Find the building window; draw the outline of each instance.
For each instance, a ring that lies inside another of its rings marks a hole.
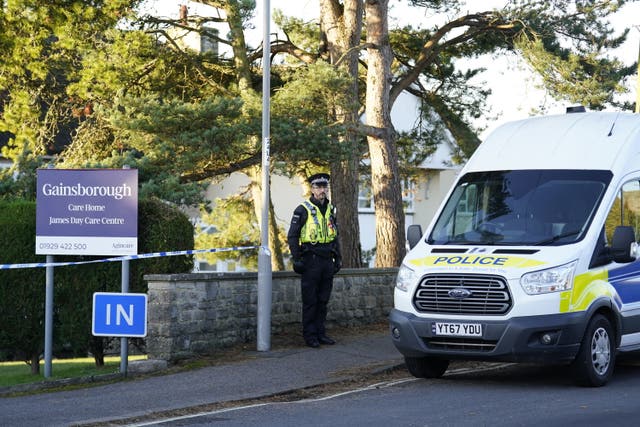
[[[361,176],[359,185],[358,206],[359,212],[374,212],[374,203],[370,176],[366,176]],[[415,181],[410,178],[401,179],[401,186],[403,205],[404,213],[410,213],[414,212]]]
[[[415,185],[415,181],[410,178],[406,178],[401,181],[402,191],[403,208],[406,213],[414,213],[414,203]]]
[[[366,181],[362,178],[359,184],[358,207],[359,211],[372,212],[374,207],[373,203],[373,199],[372,190],[370,185],[370,181]]]
[[[200,53],[210,53],[216,56],[218,55],[218,42],[217,38],[219,35],[219,30],[215,28],[208,26],[203,26],[200,41]]]

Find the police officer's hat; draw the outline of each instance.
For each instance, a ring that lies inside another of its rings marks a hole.
[[[318,173],[312,175],[308,177],[307,181],[312,185],[327,186],[329,183],[330,179],[330,175],[325,173]]]

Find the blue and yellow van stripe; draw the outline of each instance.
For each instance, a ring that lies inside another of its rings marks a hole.
[[[620,310],[623,305],[640,302],[640,262],[634,262],[608,270],[604,268],[597,270],[584,273],[575,277],[574,282],[573,289],[562,293],[561,298],[560,311],[565,312],[582,311],[587,309],[594,300],[600,297],[605,296],[609,297],[616,305]]]

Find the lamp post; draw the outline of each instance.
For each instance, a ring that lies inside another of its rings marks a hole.
[[[269,182],[270,156],[269,152],[270,148],[270,0],[263,0],[263,88],[262,98],[263,102],[262,111],[262,204],[261,227],[261,242],[258,257],[258,281],[257,304],[257,351],[270,351],[271,312],[272,298],[272,284],[271,255],[269,249],[269,199],[270,191]]]

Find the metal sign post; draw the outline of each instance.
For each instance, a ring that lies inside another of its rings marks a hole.
[[[128,361],[128,337],[121,337],[121,353],[120,373],[125,376],[127,375]],[[122,260],[121,283],[121,291],[123,295],[129,292],[129,260]]]
[[[52,357],[53,335],[53,304],[54,282],[54,268],[51,264],[55,261],[53,255],[47,255],[46,260],[47,264],[46,269],[45,296],[45,325],[44,366],[44,377],[47,378],[51,377],[52,373]]]

